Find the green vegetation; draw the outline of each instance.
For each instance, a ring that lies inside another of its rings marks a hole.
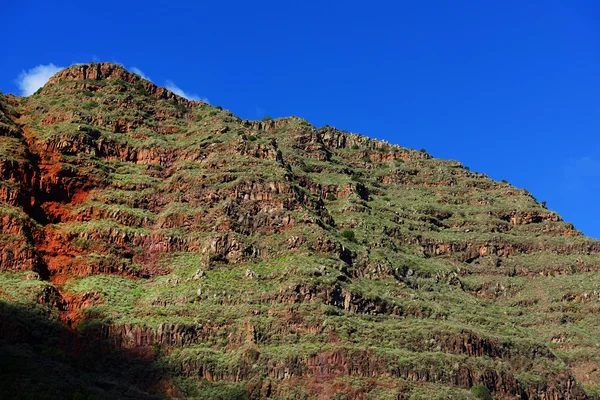
[[[88,102],[83,105],[83,109],[86,110],[90,110],[98,106],[99,105],[95,102],[91,101],[92,102]]]
[[[471,387],[471,392],[477,399],[484,400],[493,400],[493,398],[488,388],[480,384],[475,385]]]
[[[139,96],[148,96],[149,94],[141,80],[139,80],[134,85],[136,93]]]
[[[183,104],[178,101],[174,99],[171,102],[171,104],[175,109],[178,113],[184,114],[188,112],[188,109],[185,104]]]
[[[350,230],[344,230],[341,235],[343,238],[349,241],[354,242],[356,241],[356,239],[354,231]]]

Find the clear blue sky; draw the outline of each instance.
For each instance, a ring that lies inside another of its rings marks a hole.
[[[168,81],[185,91],[228,109],[244,118],[298,115],[318,126],[328,124],[416,149],[425,148],[434,156],[459,160],[474,170],[527,189],[588,235],[600,238],[600,51],[600,6],[595,0],[544,1],[234,1],[186,2],[145,1],[61,2],[5,0],[2,5],[0,87],[3,92],[20,93],[15,81],[19,74],[39,65],[67,66],[75,62],[110,61],[137,68],[161,86]]]

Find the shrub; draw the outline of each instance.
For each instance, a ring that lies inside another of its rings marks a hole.
[[[354,173],[351,176],[351,180],[356,182],[360,181],[360,176],[358,174]]]
[[[421,148],[423,149],[420,149],[421,154],[422,153],[426,153],[427,152],[425,148]]]
[[[216,110],[212,110],[207,114],[210,116],[216,116],[218,113],[218,111]]]
[[[341,236],[345,239],[349,241],[354,242],[356,241],[355,233],[351,230],[347,229],[342,232]]]
[[[61,361],[65,360],[65,355],[62,350],[59,349],[55,347],[46,347],[42,352],[43,356],[47,358],[50,358],[56,360]]]
[[[360,147],[356,144],[355,144],[350,147],[354,150],[358,150],[359,148]]]
[[[216,109],[218,110],[222,110],[224,109],[220,106],[216,106]]]
[[[88,102],[83,105],[83,109],[88,110],[90,110],[98,106],[98,104],[92,101],[91,101],[89,102]]]
[[[310,173],[314,172],[313,167],[311,166],[305,165],[301,167],[302,171],[306,173]]]
[[[257,139],[257,137],[253,135],[247,135],[247,140],[252,141],[256,141]]]
[[[152,352],[154,356],[154,357],[158,357],[160,355],[160,351],[161,351],[160,345],[158,342],[154,341],[152,344]]]
[[[330,193],[327,196],[327,200],[329,201],[333,201],[337,200],[337,198],[334,194]]]
[[[494,400],[489,390],[486,386],[480,384],[476,384],[472,386],[470,390],[473,395],[478,399],[483,400]]]
[[[184,104],[179,103],[176,99],[173,99],[171,102],[172,106],[176,109],[176,111],[182,114],[183,114],[187,113],[188,109],[187,108]]]
[[[371,158],[367,155],[366,155],[362,157],[362,161],[366,163],[367,163],[371,162]]]
[[[508,183],[506,179],[502,179],[501,182],[505,184],[509,184]]]
[[[141,96],[145,96],[149,95],[149,94],[141,81],[137,81],[134,86],[135,88],[136,93]]]
[[[268,121],[274,120],[273,119],[273,118],[269,116],[266,116],[262,118],[262,120],[263,122]]]

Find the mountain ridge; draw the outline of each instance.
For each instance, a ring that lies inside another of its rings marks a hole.
[[[70,384],[66,387],[41,374],[42,381],[62,398],[75,393],[103,398],[265,398],[478,398],[475,388],[490,391],[499,399],[597,399],[600,374],[594,366],[600,355],[593,336],[600,328],[593,318],[596,308],[600,242],[587,238],[523,190],[469,171],[458,162],[433,158],[429,154],[328,127],[316,128],[299,117],[249,122],[206,103],[186,100],[112,63],[75,65],[56,74],[39,92],[27,98],[0,96],[0,203],[1,232],[0,299],[6,319],[0,330],[0,356],[27,359],[34,365],[54,365],[66,371]],[[14,382],[27,373],[18,369],[0,377],[0,387],[36,394],[40,386],[23,387]],[[50,334],[33,337],[26,335],[37,317]],[[130,374],[118,366],[133,363],[145,374]],[[67,335],[80,345],[75,349],[56,338]],[[97,363],[80,365],[87,354],[97,356]],[[14,346],[30,345],[33,352],[15,353]]]
[[[68,81],[95,81],[116,79],[131,83],[138,83],[137,90],[145,90],[154,97],[170,100],[176,100],[190,106],[195,102],[172,92],[164,87],[156,85],[151,81],[133,72],[126,70],[123,65],[105,62],[82,64],[76,64],[66,68],[58,72],[49,79],[40,90],[47,86]]]

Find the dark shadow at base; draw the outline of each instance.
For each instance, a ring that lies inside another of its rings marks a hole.
[[[89,339],[49,316],[47,312],[41,307],[32,308],[10,304],[0,300],[0,400],[36,400],[40,399],[55,400],[76,400],[129,399],[156,400],[166,398],[150,389],[160,380],[163,373],[153,362],[152,357],[142,356],[111,350],[110,344],[99,340]]]

